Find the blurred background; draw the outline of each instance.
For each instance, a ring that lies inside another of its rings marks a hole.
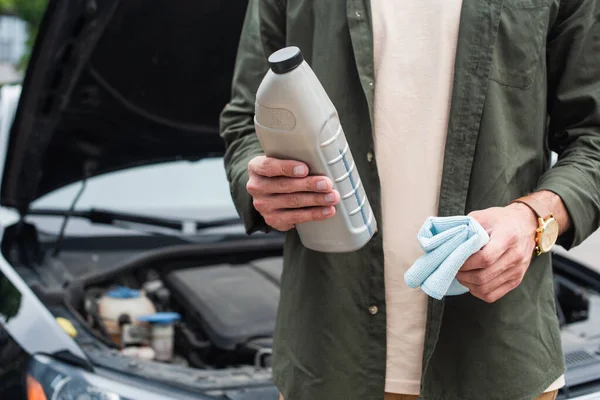
[[[216,157],[193,162],[189,161],[171,162],[128,169],[89,179],[85,190],[77,202],[76,209],[89,209],[93,207],[146,214],[185,218],[189,216],[208,219],[236,217],[237,213],[231,200],[222,158]],[[47,0],[0,0],[0,85],[18,85],[22,82],[39,26],[47,5]],[[77,182],[57,190],[32,203],[32,208],[67,208],[81,187],[81,183]],[[68,234],[76,235],[80,232],[89,232],[89,223],[75,220],[68,223]],[[44,230],[57,232],[61,224],[60,218],[33,218],[44,219]],[[113,229],[107,228],[100,228],[97,234],[108,234]],[[4,137],[0,142],[0,151],[5,147]],[[209,196],[206,192],[206,188],[212,188]],[[113,196],[117,192],[121,196]]]
[[[15,83],[19,83],[23,77],[23,73],[29,59],[30,53],[37,31],[40,22],[47,4],[47,0],[0,0],[0,84]]]

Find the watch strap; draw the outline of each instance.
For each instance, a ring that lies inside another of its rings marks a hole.
[[[533,211],[537,218],[541,218],[543,220],[552,215],[546,208],[543,203],[536,199],[532,197],[522,197],[512,201],[511,203],[521,203],[529,207]]]

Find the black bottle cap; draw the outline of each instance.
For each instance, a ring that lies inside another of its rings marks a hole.
[[[291,71],[300,65],[304,60],[303,56],[299,48],[295,46],[290,46],[279,50],[271,54],[271,55],[268,59],[269,64],[272,71],[277,74],[283,74]]]

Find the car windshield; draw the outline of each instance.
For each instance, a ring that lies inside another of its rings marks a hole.
[[[84,190],[76,205],[75,210],[87,210],[95,208],[117,212],[185,220],[189,219],[207,221],[238,217],[231,198],[222,158],[208,158],[197,161],[178,161],[137,167],[105,174],[88,179]],[[51,192],[32,203],[32,209],[53,209],[68,210],[82,185],[80,181]]]

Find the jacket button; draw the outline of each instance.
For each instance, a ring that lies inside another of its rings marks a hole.
[[[367,155],[367,159],[369,163],[373,161],[374,157],[374,154],[372,152],[368,152]]]
[[[369,311],[372,315],[376,315],[378,312],[378,307],[374,305],[369,307]]]

